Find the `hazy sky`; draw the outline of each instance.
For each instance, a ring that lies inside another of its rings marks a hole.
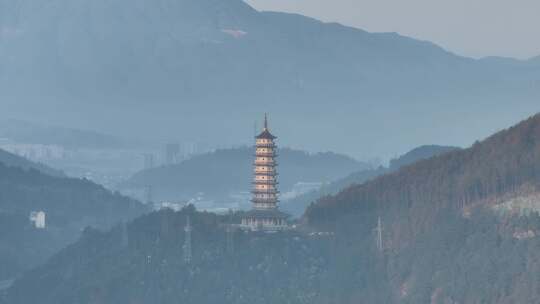
[[[540,55],[540,0],[246,0],[250,4],[260,10],[269,10],[295,12],[326,21],[335,21],[374,32],[397,32],[404,35],[434,42],[450,51],[463,55],[474,57],[493,56],[501,56],[521,58],[527,58]]]

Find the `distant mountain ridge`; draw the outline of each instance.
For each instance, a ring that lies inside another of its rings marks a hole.
[[[288,145],[305,146],[307,150],[333,150],[374,156],[389,151],[400,151],[419,141],[415,134],[395,131],[408,124],[425,141],[436,142],[448,124],[467,142],[498,129],[535,110],[540,93],[534,84],[540,73],[537,65],[527,62],[507,64],[489,60],[475,60],[455,55],[429,42],[415,40],[392,33],[372,33],[332,23],[325,23],[300,15],[271,12],[258,12],[240,0],[214,1],[207,0],[157,1],[54,0],[41,3],[28,0],[0,0],[0,66],[0,96],[13,116],[31,119],[45,117],[64,125],[91,125],[105,133],[139,134],[160,139],[186,137],[219,144],[230,144],[247,138],[253,118],[265,111],[271,112],[277,125],[294,130],[286,140]],[[475,113],[486,117],[484,128],[473,128]],[[407,113],[424,113],[422,120],[409,120]],[[507,100],[520,105],[518,114]],[[384,118],[388,128],[376,127]],[[226,129],[230,132],[217,135],[214,130]]]

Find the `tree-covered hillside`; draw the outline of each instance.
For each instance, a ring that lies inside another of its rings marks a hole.
[[[38,301],[43,304],[130,303],[152,304],[195,303],[200,304],[221,303],[232,304],[253,303],[262,304],[283,303],[314,304],[353,303],[391,304],[446,303],[533,303],[539,295],[537,288],[540,265],[540,242],[537,236],[540,231],[540,218],[536,213],[528,216],[502,218],[487,210],[475,210],[468,219],[450,211],[437,217],[438,224],[422,233],[414,245],[398,251],[387,244],[384,253],[377,250],[372,223],[367,214],[361,221],[347,227],[338,224],[335,233],[294,231],[272,234],[247,233],[236,231],[228,236],[222,224],[229,222],[230,218],[186,209],[180,212],[163,211],[142,217],[125,226],[119,226],[107,233],[87,229],[80,240],[56,255],[45,264],[29,272],[15,283],[0,300],[10,304],[23,304]],[[192,241],[193,257],[190,264],[185,263],[183,249],[185,238],[183,229],[189,214],[193,226]]]
[[[141,217],[128,225],[105,233],[88,230],[80,240],[19,280],[7,292],[3,300],[10,304],[39,302],[44,304],[83,303],[242,303],[374,303],[404,304],[489,303],[536,303],[539,296],[540,270],[540,219],[537,200],[540,171],[540,114],[464,150],[452,152],[416,163],[363,184],[351,187],[335,196],[325,197],[310,208],[296,230],[273,234],[234,232],[228,236],[222,224],[236,221],[235,216],[218,216],[186,209],[180,212],[164,211]],[[193,222],[193,261],[187,266],[183,260],[184,226],[188,214]],[[380,216],[382,243],[378,244],[377,223]],[[527,198],[532,202],[522,209],[518,202]],[[513,208],[501,208],[509,202],[514,202]]]
[[[422,146],[414,149],[397,158],[391,160],[388,168],[384,167],[372,168],[355,172],[347,176],[323,185],[320,189],[308,192],[282,204],[283,209],[296,216],[301,216],[305,211],[309,204],[317,200],[322,197],[336,194],[350,186],[362,184],[369,180],[373,179],[382,175],[390,173],[400,169],[401,167],[409,165],[421,160],[427,159],[445,153],[460,149],[456,147],[431,145],[427,146]]]
[[[79,237],[81,231],[86,227],[90,226],[106,230],[116,223],[129,220],[147,211],[146,207],[137,202],[110,191],[89,181],[62,177],[53,177],[32,169],[27,170],[15,167],[9,167],[0,163],[0,212],[2,229],[0,229],[0,280],[11,278],[32,267],[44,261],[54,253]],[[30,221],[30,214],[34,211],[45,211],[46,229],[36,229]]]
[[[481,142],[477,142],[469,149],[454,151],[412,165],[364,184],[349,188],[335,196],[324,198],[306,212],[306,218],[314,225],[322,225],[326,222],[332,225],[339,216],[355,214],[369,209],[385,215],[388,219],[396,220],[406,215],[417,219],[407,232],[403,231],[402,237],[411,232],[420,231],[424,225],[432,224],[433,215],[447,209],[463,212],[479,204],[500,202],[500,197],[514,195],[529,195],[539,190],[540,184],[540,113],[508,129],[500,132]]]

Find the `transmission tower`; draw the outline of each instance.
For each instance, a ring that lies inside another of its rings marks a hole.
[[[190,264],[192,260],[192,242],[191,238],[192,228],[189,215],[188,214],[186,221],[186,225],[184,229],[185,233],[185,238],[183,247],[184,261],[186,264]]]
[[[380,215],[378,218],[377,228],[375,230],[377,234],[377,248],[381,253],[384,249],[383,238],[383,227]]]
[[[234,236],[233,217],[233,213],[231,209],[229,209],[228,219],[228,223],[226,225],[226,252],[231,256],[234,252]]]
[[[234,244],[234,229],[230,223],[226,228],[227,240],[227,253],[231,255],[234,254],[234,249],[235,251]]]

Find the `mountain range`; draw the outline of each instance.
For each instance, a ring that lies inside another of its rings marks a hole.
[[[250,139],[253,121],[267,111],[271,113],[277,135],[287,130],[287,137],[282,139],[284,144],[312,151],[334,150],[359,157],[388,156],[427,142],[462,146],[503,128],[522,117],[538,110],[540,67],[535,59],[524,61],[490,58],[477,60],[453,54],[429,42],[416,40],[393,33],[374,33],[293,14],[256,11],[241,0],[112,0],[54,0],[41,3],[29,0],[0,0],[0,98],[5,109],[0,115],[39,121],[54,121],[60,124],[98,130],[113,134],[137,134],[142,137],[163,140],[180,139],[232,145]],[[476,123],[479,116],[483,116],[483,125]]]
[[[354,185],[335,195],[322,198],[308,209],[296,230],[274,234],[230,232],[223,225],[239,221],[234,215],[222,216],[197,212],[190,206],[179,212],[163,211],[141,217],[124,227],[118,227],[108,232],[87,231],[79,241],[14,283],[3,299],[10,304],[34,302],[49,303],[176,303],[180,302],[197,303],[356,303],[534,303],[539,295],[537,274],[540,269],[540,207],[538,203],[540,180],[540,113],[465,149],[452,151],[412,164],[359,185]],[[189,216],[193,221],[193,259],[187,264],[180,252],[185,239],[183,229]]]

